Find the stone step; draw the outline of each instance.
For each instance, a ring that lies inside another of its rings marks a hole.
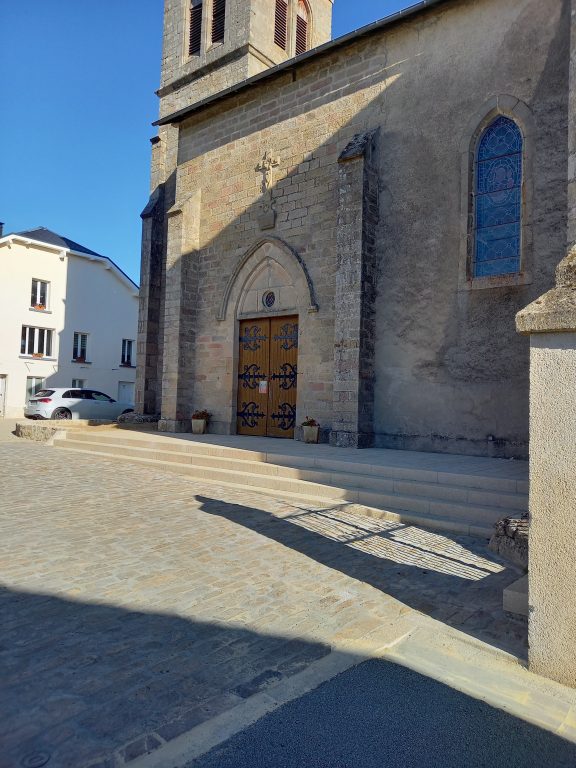
[[[406,510],[390,508],[378,508],[355,504],[353,511],[372,517],[410,525],[414,525],[483,538],[489,538],[494,527],[478,524],[460,519],[410,512]],[[205,477],[203,473],[196,474],[195,468],[187,465],[170,463],[166,464],[150,459],[124,457],[125,461],[184,476],[189,478],[249,492],[270,496],[270,490],[221,478],[216,480]],[[308,496],[307,494],[284,491],[279,498],[296,503],[314,506],[346,506],[351,503],[347,500],[316,496]],[[117,454],[109,454],[102,451],[95,451],[64,445],[65,441],[59,441],[59,446],[86,455],[93,455],[114,460],[119,458]]]
[[[527,485],[524,481],[478,474],[433,471],[416,467],[375,464],[330,458],[277,453],[267,453],[197,442],[190,440],[165,440],[148,436],[123,438],[122,434],[105,434],[75,433],[68,436],[68,440],[119,446],[121,453],[135,449],[158,453],[159,457],[221,468],[233,468],[233,461],[243,462],[237,467],[247,471],[330,483],[358,485],[357,476],[361,477],[363,486],[376,490],[390,491],[499,507],[505,510],[525,512],[528,505]],[[334,473],[334,477],[328,478],[326,473]]]
[[[225,468],[196,465],[193,456],[187,456],[192,462],[174,461],[174,455],[168,460],[157,457],[157,452],[151,451],[147,454],[135,454],[134,449],[124,446],[124,450],[100,442],[78,441],[69,438],[55,440],[55,446],[115,459],[119,458],[174,472],[203,481],[242,488],[283,497],[293,496],[318,502],[339,503],[352,503],[382,511],[411,515],[414,522],[414,515],[422,524],[429,525],[436,517],[440,521],[436,527],[443,526],[455,530],[483,529],[482,535],[491,533],[492,527],[501,514],[502,510],[492,506],[434,499],[423,496],[412,496],[401,493],[370,490],[359,484],[344,486],[341,482],[337,485],[315,482],[298,477],[292,478],[274,474],[264,474],[247,471],[248,462],[235,461],[234,467]],[[363,476],[355,475],[354,479],[361,482]]]
[[[529,582],[528,573],[505,588],[503,592],[503,609],[507,612],[527,617],[529,612]]]

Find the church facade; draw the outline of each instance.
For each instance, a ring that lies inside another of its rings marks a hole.
[[[204,408],[212,414],[211,432],[299,438],[299,425],[307,415],[321,424],[321,439],[342,446],[371,446],[525,458],[528,445],[529,341],[515,332],[515,314],[554,284],[554,269],[565,253],[566,238],[569,69],[569,0],[431,0],[331,42],[331,0],[166,0],[158,136],[153,139],[151,197],[144,211],[136,403],[142,413],[161,413],[160,429],[189,432],[191,411]]]

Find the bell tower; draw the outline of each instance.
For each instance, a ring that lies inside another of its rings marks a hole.
[[[242,82],[247,79],[330,40],[333,0],[165,0],[161,84],[157,93],[160,99],[160,119],[196,104]],[[183,264],[180,258],[181,246],[171,247],[182,235],[170,234],[170,230],[178,231],[181,219],[198,221],[195,211],[200,199],[198,194],[176,204],[178,185],[179,126],[168,122],[159,126],[158,135],[152,139],[151,196],[143,212],[141,277],[138,343],[139,364],[136,385],[136,410],[140,413],[156,413],[160,410],[174,428],[177,418],[176,400],[165,394],[163,382],[173,376],[179,365],[179,354],[170,351],[183,321],[179,301],[167,303],[166,296],[180,297]],[[163,332],[167,322],[170,329],[168,336]]]
[[[161,85],[158,94],[161,100],[160,117],[164,116],[202,100],[282,62],[330,40],[333,0],[165,0],[163,51]]]

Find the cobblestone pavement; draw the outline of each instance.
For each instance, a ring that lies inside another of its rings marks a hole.
[[[39,765],[61,768],[105,768],[121,765],[304,669],[334,650],[345,649],[364,638],[384,636],[393,622],[415,622],[425,614],[520,655],[525,651],[525,625],[505,617],[501,609],[502,588],[519,576],[486,549],[485,542],[363,517],[351,505],[325,509],[304,509],[278,499],[222,488],[122,462],[12,440],[0,444],[0,627],[0,662],[3,685],[0,695],[0,768]]]
[[[17,441],[18,439],[13,433],[18,419],[0,418],[0,442],[6,442]]]

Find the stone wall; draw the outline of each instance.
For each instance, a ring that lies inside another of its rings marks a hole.
[[[301,353],[298,408],[300,417],[309,414],[331,428],[334,418],[334,332],[339,306],[335,306],[339,191],[338,156],[356,134],[379,129],[379,150],[375,168],[379,185],[378,222],[373,231],[376,275],[373,427],[376,445],[505,456],[526,454],[528,423],[528,343],[514,331],[515,312],[552,284],[554,267],[561,256],[564,242],[567,90],[567,38],[563,0],[520,0],[514,3],[483,0],[474,3],[453,1],[328,52],[200,111],[180,124],[174,194],[177,203],[201,189],[200,227],[195,252],[167,245],[174,258],[195,266],[187,271],[198,288],[195,300],[194,345],[180,332],[164,368],[189,360],[181,371],[179,408],[206,408],[214,414],[213,426],[222,431],[233,429],[236,317],[216,320],[223,293],[240,260],[263,238],[271,236],[297,253],[307,268],[317,298],[318,312],[308,316],[301,307]],[[461,148],[472,118],[501,93],[524,105],[533,119],[533,260],[531,274],[524,284],[472,290],[459,282],[461,225],[468,208],[462,204]],[[274,229],[261,230],[262,176],[255,170],[267,151],[276,159],[271,195],[276,214]],[[164,146],[166,174],[173,166],[176,126]]]
[[[79,419],[64,423],[59,421],[40,421],[28,420],[16,423],[14,433],[18,437],[36,442],[51,444],[55,437],[65,436],[67,431],[78,431],[89,428],[94,430],[98,428],[110,429],[116,427],[116,422],[109,420],[85,419]]]
[[[211,0],[204,0],[203,35],[204,39],[200,55],[188,56],[188,17],[190,0],[166,0],[165,11],[161,86],[158,92],[161,97],[161,115],[165,115],[206,98],[288,59],[291,43],[286,51],[274,43],[274,18],[275,2],[271,0],[226,0],[226,20],[224,42],[212,45],[210,39]],[[331,40],[332,0],[307,0],[311,13],[311,48]],[[292,15],[292,6],[296,4],[297,0],[289,0]]]

